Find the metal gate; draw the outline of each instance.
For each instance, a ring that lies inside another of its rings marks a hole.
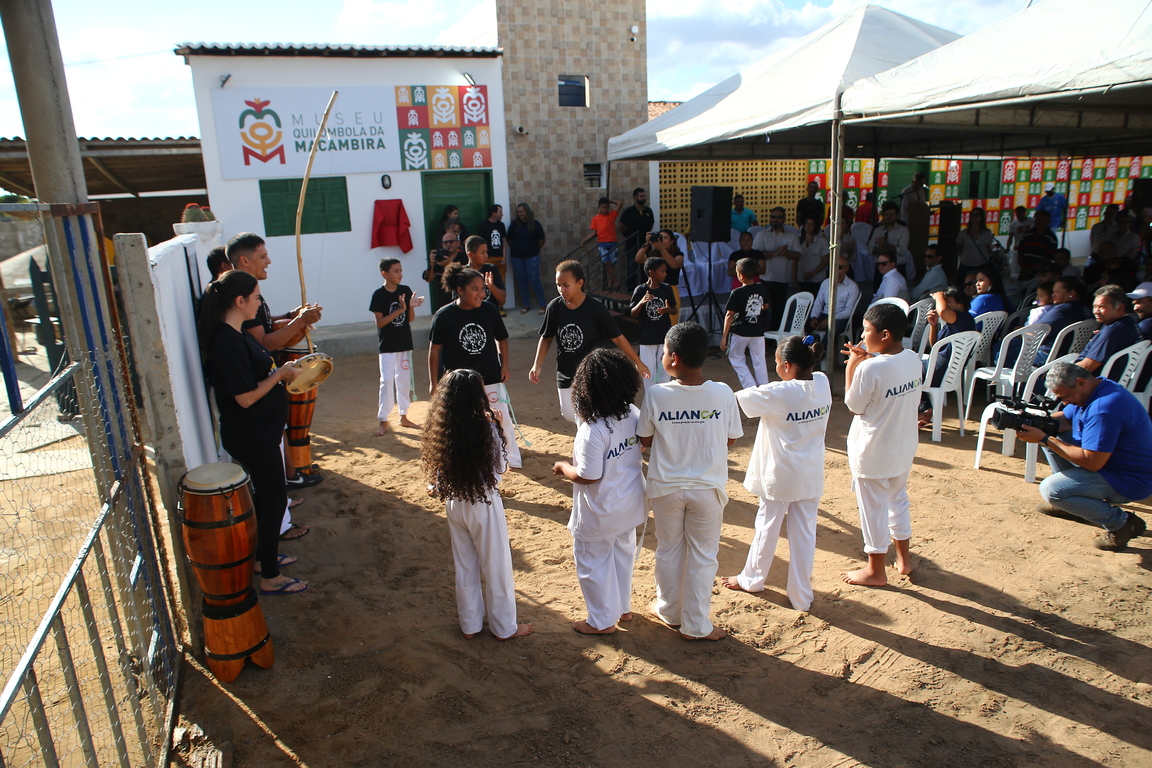
[[[38,216],[43,224],[55,302],[36,320],[64,338],[67,352],[50,381],[25,402],[16,381],[19,373],[5,318],[0,310],[0,355],[11,414],[0,426],[0,673],[7,680],[0,695],[0,766],[163,766],[167,759],[181,649],[173,622],[171,595],[161,563],[163,547],[129,375],[128,353],[120,323],[96,204],[64,205],[0,205],[0,212]]]

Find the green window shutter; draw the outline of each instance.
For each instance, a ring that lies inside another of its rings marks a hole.
[[[301,233],[306,234],[351,231],[351,225],[345,177],[310,178],[301,220]],[[295,235],[295,217],[303,178],[260,180],[260,194],[266,237],[291,236]]]

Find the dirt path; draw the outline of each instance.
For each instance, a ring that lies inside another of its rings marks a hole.
[[[947,420],[943,444],[923,440],[912,476],[914,574],[880,590],[842,585],[837,576],[861,561],[862,545],[844,450],[849,414],[838,403],[828,435],[827,490],[820,507],[812,613],[805,616],[785,607],[786,540],[764,593],[752,595],[715,588],[712,616],[734,636],[718,644],[686,643],[642,612],[654,596],[652,527],[635,571],[634,620],[625,632],[594,638],[575,634],[569,623],[584,616],[567,529],[570,486],[550,475],[552,461],[570,456],[573,427],[560,419],[552,386],[532,386],[523,374],[535,343],[513,339],[512,402],[532,447],[524,450],[524,471],[504,480],[521,620],[535,623],[535,636],[501,644],[486,632],[469,642],[461,637],[455,616],[452,565],[443,506],[426,497],[417,469],[419,434],[411,429],[373,438],[377,371],[374,357],[346,358],[321,391],[312,441],[327,480],[309,491],[297,517],[313,526],[311,535],[282,549],[301,558],[289,572],[314,582],[307,595],[262,600],[278,656],[271,671],[249,667],[226,691],[190,664],[183,667],[182,717],[203,727],[217,744],[231,742],[235,766],[852,766],[1152,766],[1151,538],[1115,555],[1091,549],[1092,529],[1036,514],[1037,489],[1022,482],[1023,460],[1002,458],[992,438],[982,471],[971,470],[975,435],[961,438]],[[733,448],[719,574],[738,572],[752,532],[756,501],[741,486],[756,423],[745,419],[746,436]],[[711,377],[736,383],[727,362],[710,358],[705,370]],[[422,424],[427,401],[414,404],[411,417]]]

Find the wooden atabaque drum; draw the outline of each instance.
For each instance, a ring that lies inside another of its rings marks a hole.
[[[298,473],[312,474],[314,470],[311,452],[310,433],[318,392],[318,386],[304,392],[288,394],[289,410],[287,429],[287,450],[289,462]],[[287,347],[282,351],[283,363],[294,361],[311,354],[312,350],[306,345]]]
[[[214,463],[201,466],[185,474],[179,484],[183,507],[183,537],[187,554],[204,595],[203,608],[205,619],[205,652],[208,665],[218,678],[230,683],[237,677],[247,657],[264,669],[274,663],[273,645],[252,584],[257,534],[257,526],[247,473],[238,464]]]

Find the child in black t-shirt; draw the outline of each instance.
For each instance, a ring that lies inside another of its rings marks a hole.
[[[667,274],[667,263],[663,258],[654,256],[645,260],[644,269],[649,281],[636,287],[630,301],[630,315],[638,320],[639,328],[638,342],[640,359],[652,373],[651,378],[642,379],[646,391],[652,385],[668,380],[662,365],[664,338],[671,326],[671,315],[677,311],[677,302],[671,287],[663,282]]]
[[[584,270],[578,261],[569,260],[559,263],[556,272],[556,284],[560,295],[548,304],[541,329],[535,360],[529,375],[531,381],[537,384],[544,358],[555,337],[558,341],[557,360],[557,384],[562,416],[569,421],[575,422],[570,389],[576,369],[587,354],[605,341],[612,341],[631,361],[646,380],[650,375],[649,370],[617,328],[608,310],[596,299],[584,293]]]
[[[767,285],[752,281],[759,272],[759,265],[754,259],[746,258],[737,262],[736,270],[742,286],[731,293],[725,307],[726,313],[720,349],[727,350],[729,360],[737,374],[742,388],[747,388],[767,384],[768,379],[765,355],[765,343],[764,334],[767,329],[767,320],[770,315],[770,299]],[[752,364],[750,371],[745,359],[745,351],[751,356]]]
[[[496,305],[485,300],[485,278],[474,269],[458,264],[450,264],[445,271],[441,285],[447,294],[454,296],[455,300],[438,310],[432,321],[428,359],[428,368],[431,394],[435,395],[442,364],[443,370],[471,369],[479,372],[483,378],[491,409],[501,413],[505,430],[505,443],[509,469],[521,469],[521,453],[515,439],[509,395],[504,383],[508,377],[508,333]]]
[[[398,405],[400,426],[419,429],[420,425],[406,418],[410,403],[412,335],[411,324],[417,307],[423,303],[424,296],[414,297],[409,287],[400,283],[403,278],[402,262],[395,258],[384,258],[378,264],[385,284],[374,292],[368,309],[374,314],[377,331],[380,375],[378,418],[379,425],[374,435],[381,436],[389,431],[388,419],[394,404]]]
[[[497,267],[488,263],[488,244],[481,236],[470,236],[465,243],[465,248],[468,260],[468,266],[482,275],[484,279],[485,295],[485,300],[501,310],[500,314],[504,317],[502,306],[506,298],[506,290],[504,281]]]

